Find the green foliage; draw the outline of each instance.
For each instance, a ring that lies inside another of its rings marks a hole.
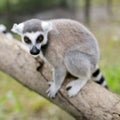
[[[4,0],[0,0],[0,10],[2,10],[5,6],[5,1]]]
[[[47,9],[52,8],[61,4],[61,0],[0,0],[0,10],[1,10],[0,12],[3,13],[10,13],[11,11],[12,15],[14,13],[19,14],[17,13],[25,14],[25,13],[29,14],[41,11]]]
[[[105,77],[107,81],[107,83],[109,87],[110,91],[111,89],[112,91],[117,93],[120,94],[120,63],[116,63],[113,65],[109,66],[106,68],[102,70]]]
[[[20,104],[19,100],[16,96],[13,91],[8,91],[4,96],[0,98],[0,106],[2,106],[1,108],[5,107],[3,106],[1,105],[7,101],[7,100],[11,100],[13,102],[13,106],[12,104],[11,109],[14,111],[21,111],[22,109],[21,105]]]
[[[21,112],[22,111],[22,107],[19,100],[13,91],[8,91],[4,96],[0,97],[0,119],[2,120],[6,119],[5,120],[7,119],[6,116],[7,118],[6,114],[13,112]]]
[[[17,4],[13,7],[15,7],[15,10],[13,11],[18,11],[20,14],[20,12],[23,13],[29,13],[33,12],[31,13],[36,12],[41,11],[41,10],[50,8],[58,3],[58,0],[19,0]]]
[[[61,6],[67,8],[71,8],[72,4],[72,0],[0,0],[0,13],[7,13],[14,14],[12,13],[17,14],[30,14],[44,10],[46,10],[50,8],[56,7],[57,6]],[[105,5],[107,2],[104,0],[91,0],[91,4],[94,6],[95,5]],[[76,2],[77,6],[82,7],[84,6],[85,1],[83,0],[76,0]],[[115,5],[116,5],[120,4],[120,1],[118,0],[111,0],[114,2],[111,2]]]
[[[120,50],[120,36],[118,31],[119,31],[118,25],[115,21],[115,24],[114,22],[110,22],[108,27],[108,23],[102,22],[101,21],[101,25],[102,26],[96,25],[99,26],[99,29],[95,27],[94,26],[94,30],[93,30],[96,37],[99,43],[100,49],[100,54],[101,52],[100,59],[100,67],[103,74],[104,75],[108,85],[109,89],[114,92],[120,94],[120,58],[119,54]],[[98,30],[95,30],[96,29]]]

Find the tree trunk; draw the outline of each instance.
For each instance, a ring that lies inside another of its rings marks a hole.
[[[11,7],[10,0],[6,0],[6,19],[7,23],[10,23],[11,21]]]
[[[111,0],[107,0],[107,10],[110,16],[111,15],[113,14],[112,11],[112,5],[113,1]]]
[[[85,22],[88,24],[90,24],[90,19],[91,7],[91,0],[85,0],[84,10],[84,14]]]
[[[67,8],[68,7],[67,2],[67,0],[61,0],[60,2],[60,6],[63,8]]]
[[[67,95],[67,93],[65,89],[65,86],[67,82],[73,78],[67,78],[66,81],[59,92],[55,99],[50,99],[48,98],[46,93],[45,93],[48,88],[48,86],[47,82],[52,79],[50,70],[50,66],[46,65],[46,64],[42,67],[40,72],[36,71],[36,69],[38,65],[38,61],[33,58],[32,56],[27,53],[21,43],[15,40],[8,40],[5,36],[1,35],[0,40],[0,70],[13,77],[14,78],[23,85],[33,91],[39,94],[58,106],[70,114],[77,120],[120,120],[120,97],[117,95],[103,88],[90,80],[85,86],[79,93],[77,96],[70,98]]]

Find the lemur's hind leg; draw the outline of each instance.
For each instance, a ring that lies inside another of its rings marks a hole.
[[[84,86],[89,79],[90,79],[91,75],[91,69],[94,67],[91,65],[90,58],[88,55],[84,54],[79,51],[75,50],[77,51],[70,51],[65,54],[65,60],[64,58],[65,65],[68,71],[73,75],[77,77],[78,77],[78,79],[69,83],[68,84],[66,87],[66,88],[68,92],[68,96],[71,97],[77,95],[77,94]]]

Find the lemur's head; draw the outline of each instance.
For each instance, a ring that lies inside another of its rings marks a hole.
[[[38,19],[33,19],[26,21],[19,24],[14,24],[11,30],[13,30],[11,31],[20,35],[23,43],[29,48],[29,52],[33,55],[35,56],[39,54],[40,52],[41,46],[42,46],[46,45],[48,40],[47,37],[49,31],[52,30],[52,23],[47,21],[42,21]]]

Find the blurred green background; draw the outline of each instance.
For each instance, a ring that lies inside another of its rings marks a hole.
[[[102,72],[105,77],[110,90],[120,95],[120,54],[119,56],[120,50],[120,0],[0,0],[0,24],[5,24],[9,31],[14,22],[18,23],[31,18],[49,19],[60,18],[69,18],[74,19],[82,23],[89,28],[91,32],[95,35],[98,41],[100,48],[101,57],[100,58],[99,64]],[[18,83],[9,76],[1,72],[0,73],[0,120],[75,120],[71,116],[67,114],[63,111],[43,98],[36,94],[32,92]]]

